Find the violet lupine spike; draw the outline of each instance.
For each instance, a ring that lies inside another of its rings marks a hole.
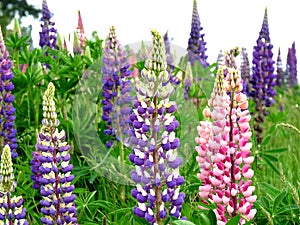
[[[41,219],[42,224],[77,224],[77,214],[76,207],[74,202],[76,197],[73,191],[75,187],[71,183],[75,177],[71,173],[73,166],[70,162],[70,156],[69,151],[70,147],[65,140],[66,136],[64,131],[59,132],[57,128],[59,124],[59,120],[57,119],[56,108],[54,100],[54,96],[55,88],[53,84],[49,83],[48,87],[43,97],[43,116],[42,123],[43,125],[40,131],[37,139],[35,159],[32,165],[32,171],[34,169],[37,174],[33,174],[33,176],[38,175],[34,181],[39,186],[42,197],[40,203],[42,207],[41,212],[45,215]],[[39,166],[37,172],[37,165]]]
[[[197,61],[205,68],[209,66],[207,59],[206,52],[207,48],[205,47],[206,43],[204,40],[204,35],[206,35],[202,33],[203,27],[201,27],[201,25],[198,11],[197,6],[197,2],[198,1],[194,0],[193,5],[192,19],[190,37],[188,41],[188,45],[187,49],[189,58],[189,62],[193,65],[194,65],[194,61]]]
[[[281,88],[286,83],[285,78],[285,72],[283,70],[283,66],[281,56],[280,47],[278,50],[277,62],[276,63],[277,71],[276,69],[277,77],[276,82],[277,86]]]
[[[251,118],[248,109],[248,103],[247,96],[240,92],[242,88],[241,78],[239,72],[235,69],[231,68],[227,68],[228,72],[225,82],[224,77],[224,68],[222,65],[218,70],[213,92],[208,103],[209,107],[205,109],[203,113],[211,121],[200,121],[200,125],[197,128],[200,136],[195,139],[198,145],[196,148],[198,155],[196,159],[200,168],[200,172],[197,176],[203,182],[199,189],[199,195],[203,203],[207,204],[213,202],[217,204],[217,208],[214,211],[217,217],[217,225],[225,225],[228,220],[238,214],[243,215],[240,221],[241,225],[245,223],[245,219],[252,220],[256,213],[256,209],[253,209],[253,204],[256,200],[256,196],[252,194],[256,188],[250,184],[254,173],[250,166],[255,157],[250,156],[252,144],[249,142],[251,135],[249,122]],[[231,92],[231,99],[228,95],[227,92]]]
[[[251,86],[250,85],[250,80],[251,76],[250,69],[250,65],[248,55],[246,48],[242,48],[241,55],[241,66],[240,64],[241,77],[243,81],[243,90],[242,92],[248,96],[250,95]]]
[[[136,187],[132,190],[131,194],[138,202],[138,206],[135,206],[133,210],[134,214],[146,220],[150,224],[154,224],[163,225],[165,218],[171,216],[183,219],[181,216],[181,208],[186,194],[180,192],[180,186],[184,183],[184,179],[179,173],[179,167],[182,163],[182,158],[178,157],[177,152],[180,142],[176,136],[175,131],[180,125],[173,114],[176,110],[176,102],[169,102],[169,96],[173,93],[174,89],[169,81],[169,75],[167,69],[163,39],[157,31],[152,30],[153,41],[150,59],[146,60],[145,66],[141,73],[141,78],[136,85],[137,96],[134,101],[134,107],[133,112],[130,117],[131,123],[131,136],[132,152],[129,156],[130,161],[135,164],[135,169],[131,175],[133,181],[137,183]]]
[[[124,142],[123,144],[127,145],[129,134],[128,135],[129,117],[131,110],[130,105],[132,98],[130,94],[131,88],[130,80],[128,79],[131,74],[129,69],[130,65],[127,60],[126,53],[125,51],[117,39],[114,26],[112,26],[106,41],[106,45],[103,51],[103,55],[102,60],[103,64],[102,71],[103,75],[102,80],[103,85],[102,90],[102,94],[103,98],[102,102],[103,108],[102,120],[105,121],[107,129],[103,133],[111,138],[106,143],[106,147],[111,148],[115,140]]]
[[[293,42],[292,47],[288,49],[287,62],[287,83],[288,87],[294,87],[298,84],[297,71],[297,60],[296,55],[295,42]]]
[[[14,115],[16,110],[13,106],[14,96],[12,92],[14,89],[14,85],[12,82],[14,75],[11,69],[12,67],[12,62],[9,58],[9,53],[6,48],[3,38],[2,32],[0,26],[0,78],[1,76],[0,83],[0,130],[1,134],[0,139],[0,146],[4,146],[4,145],[8,144],[11,150],[12,158],[16,158],[18,155],[16,151],[17,146],[16,131],[14,127],[15,115]]]
[[[12,164],[11,150],[9,145],[5,145],[3,149],[1,157],[0,176],[0,224],[17,224],[28,225],[28,221],[26,219],[26,208],[23,207],[24,199],[20,196],[11,196],[11,192],[15,191],[16,183],[14,180],[13,163]]]
[[[39,31],[40,37],[39,45],[40,47],[47,46],[51,48],[54,49],[56,48],[56,35],[57,31],[54,26],[55,24],[55,23],[51,21],[52,16],[48,7],[47,2],[46,0],[43,0],[42,5],[42,16],[41,20],[42,22],[41,26],[42,30],[40,33]]]
[[[274,97],[276,93],[274,87],[276,84],[276,75],[274,72],[274,62],[272,58],[273,56],[272,50],[273,46],[270,41],[267,10],[266,8],[265,11],[262,27],[257,40],[257,44],[254,48],[253,53],[252,70],[252,74],[250,82],[252,86],[252,91],[251,89],[250,95],[253,99],[256,105],[255,109],[254,120],[255,120],[254,129],[256,132],[256,136],[258,145],[260,145],[262,141],[262,130],[263,132],[262,124],[264,123],[266,115],[270,114],[267,108],[274,104]]]
[[[167,69],[170,75],[170,79],[171,83],[175,85],[179,85],[180,84],[180,80],[171,73],[173,72],[175,67],[174,65],[174,61],[173,54],[171,52],[171,46],[170,41],[168,36],[168,32],[166,32],[164,36],[163,36],[165,48],[166,54]]]

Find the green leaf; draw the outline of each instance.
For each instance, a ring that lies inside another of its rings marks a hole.
[[[274,156],[269,154],[265,154],[265,152],[260,153],[262,154],[262,157],[263,159],[268,158],[268,160],[276,162],[278,162],[278,158]]]
[[[199,220],[200,224],[198,225],[211,225],[211,222],[209,217],[203,213],[200,214],[200,219]]]
[[[172,224],[177,225],[196,225],[193,223],[188,221],[182,220],[175,220],[177,221],[173,221]],[[203,223],[199,224],[202,225],[202,224]]]
[[[262,190],[263,190],[267,193],[270,194],[273,198],[277,198],[276,197],[280,192],[280,190],[273,186],[265,182],[261,182],[263,183],[258,183],[258,184]],[[264,195],[261,199],[265,199]]]
[[[207,215],[209,217],[211,224],[212,225],[217,225],[217,220],[216,215],[212,209],[210,209]]]
[[[274,211],[283,203],[283,199],[287,196],[287,192],[288,191],[284,190],[279,194],[277,195],[274,201],[273,206],[273,211]]]
[[[227,225],[238,225],[240,220],[240,215],[236,215],[236,216],[229,220],[226,224]]]
[[[272,149],[264,150],[263,153],[272,153],[270,154],[276,153],[280,153],[288,150],[288,148],[275,148],[277,149]]]
[[[270,161],[269,157],[264,157],[264,160],[274,171],[275,172],[279,175],[280,175],[280,173],[276,166],[274,165],[272,161]],[[265,154],[264,156],[266,156]],[[270,156],[269,154],[268,156]]]
[[[269,135],[267,136],[263,139],[263,140],[261,144],[261,146],[264,146],[268,144],[271,138],[271,136]]]

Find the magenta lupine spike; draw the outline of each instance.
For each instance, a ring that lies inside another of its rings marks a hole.
[[[42,22],[41,26],[42,30],[43,31],[39,32],[40,36],[40,40],[39,43],[40,47],[47,46],[53,49],[57,48],[56,47],[56,35],[57,31],[54,27],[55,23],[51,21],[52,16],[48,7],[47,1],[45,0],[43,0],[42,5],[42,16],[41,20]]]
[[[83,24],[81,14],[79,9],[78,11],[78,24],[76,30],[77,35],[80,42],[80,46],[82,49],[85,45],[86,47],[86,35],[85,33]]]
[[[74,180],[74,176],[71,174],[73,166],[70,162],[70,156],[69,151],[70,147],[65,140],[66,136],[63,130],[59,132],[57,128],[59,124],[59,120],[57,119],[56,108],[54,100],[54,96],[55,88],[53,84],[49,83],[48,87],[43,97],[43,116],[42,123],[43,125],[37,137],[36,151],[33,159],[31,162],[31,168],[33,173],[32,177],[35,185],[39,188],[42,199],[40,203],[42,207],[41,210],[44,216],[40,219],[43,224],[77,224],[77,214],[76,207],[74,202],[77,197],[73,193],[75,186],[70,183]]]
[[[295,42],[293,42],[292,47],[288,49],[287,60],[287,64],[286,68],[287,74],[287,86],[290,87],[294,87],[298,84],[297,71],[297,59],[296,55]]]
[[[145,67],[141,73],[141,78],[136,85],[137,96],[134,101],[134,107],[133,112],[130,117],[131,123],[131,136],[132,152],[129,156],[129,160],[135,164],[135,169],[131,174],[133,182],[137,183],[131,194],[138,202],[138,206],[135,206],[133,210],[134,214],[144,219],[150,224],[162,225],[167,217],[171,216],[183,219],[181,215],[181,208],[186,194],[180,192],[180,186],[184,183],[184,179],[179,172],[179,167],[182,163],[182,158],[178,157],[177,150],[181,141],[176,136],[175,132],[179,125],[174,114],[177,108],[175,102],[169,101],[169,96],[173,93],[174,89],[170,82],[167,67],[164,44],[159,32],[152,30],[153,42],[150,57],[145,63]]]
[[[11,80],[13,79],[14,75],[11,69],[12,67],[12,62],[9,58],[9,53],[6,48],[3,38],[2,32],[0,26],[0,133],[1,131],[0,140],[0,146],[4,146],[8,144],[11,150],[12,158],[16,158],[18,155],[16,151],[17,146],[16,131],[14,127],[15,115],[15,109],[13,106],[14,96],[12,92],[14,88],[14,85]]]
[[[205,69],[209,65],[207,61],[206,50],[208,49],[205,47],[206,43],[204,40],[204,34],[202,33],[203,27],[201,27],[201,25],[198,11],[197,6],[197,0],[194,0],[193,5],[192,19],[190,37],[188,41],[188,45],[187,49],[188,53],[189,61],[192,65],[194,65],[194,61],[198,61]]]
[[[200,168],[200,172],[197,177],[203,182],[199,189],[199,195],[203,203],[215,202],[218,208],[214,210],[217,215],[217,225],[225,225],[228,220],[238,214],[243,215],[240,220],[241,224],[245,223],[245,219],[252,220],[256,213],[256,209],[253,209],[253,204],[256,200],[256,196],[253,194],[255,187],[251,185],[251,179],[254,173],[250,166],[255,157],[250,156],[252,144],[249,142],[251,134],[249,122],[251,117],[248,109],[248,103],[247,96],[241,92],[242,88],[241,78],[238,70],[231,68],[225,68],[229,71],[224,81],[224,67],[220,65],[212,94],[208,103],[209,107],[205,109],[203,113],[205,117],[210,118],[208,121],[200,121],[200,125],[197,128],[199,135],[196,139],[197,144],[200,144],[196,148],[198,155],[196,159]],[[227,94],[230,93],[231,97]]]

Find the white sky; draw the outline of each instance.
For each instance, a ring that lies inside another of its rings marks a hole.
[[[48,6],[50,10],[54,15],[52,19],[55,23],[59,33],[63,36],[68,37],[68,35],[73,33],[77,25],[77,11],[80,9],[86,34],[89,38],[93,30],[97,31],[100,38],[106,38],[110,26],[115,25],[117,35],[122,45],[143,41],[151,41],[150,29],[155,28],[163,35],[168,29],[169,37],[173,38],[171,43],[186,49],[191,27],[193,0],[106,0],[48,0]],[[221,49],[229,49],[236,46],[247,47],[250,63],[252,60],[252,50],[256,42],[262,24],[265,7],[268,8],[269,27],[271,42],[274,46],[273,51],[273,60],[277,60],[278,47],[280,47],[284,67],[285,69],[287,50],[291,46],[293,41],[295,41],[297,55],[299,55],[298,46],[300,46],[300,29],[298,29],[297,23],[300,19],[299,7],[296,7],[297,0],[198,0],[198,9],[201,24],[204,29],[208,60],[211,63],[215,62],[218,54]],[[26,25],[33,24],[33,29],[32,33],[35,47],[38,45],[40,26],[39,20],[26,19],[23,24]],[[28,0],[28,2],[41,8],[42,0]]]

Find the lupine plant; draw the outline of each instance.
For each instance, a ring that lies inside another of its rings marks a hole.
[[[187,46],[188,56],[189,61],[193,66],[195,61],[198,61],[200,65],[205,68],[209,65],[207,61],[206,50],[208,49],[205,47],[206,43],[204,40],[204,33],[202,33],[203,28],[201,25],[198,11],[197,6],[197,0],[193,0],[193,6],[192,19],[190,37],[188,41],[188,48]]]
[[[278,49],[278,53],[276,65],[276,71],[277,75],[276,82],[277,86],[281,88],[286,83],[286,79],[285,72],[283,71],[281,55],[280,48]]]
[[[141,73],[141,79],[136,85],[137,96],[134,100],[134,108],[130,118],[132,126],[131,129],[131,136],[132,152],[129,156],[130,161],[135,164],[135,169],[131,174],[133,182],[136,182],[136,187],[132,190],[131,194],[138,202],[138,206],[135,206],[133,210],[134,214],[146,220],[150,224],[156,224],[160,225],[164,224],[164,220],[170,216],[177,218],[182,218],[180,211],[186,194],[180,192],[180,186],[184,183],[184,179],[179,173],[179,167],[182,163],[182,158],[178,157],[179,138],[176,137],[176,130],[179,124],[174,115],[177,106],[175,102],[169,101],[169,97],[172,93],[174,89],[169,81],[170,76],[167,70],[164,42],[158,31],[152,30],[153,39],[150,57],[146,62],[144,68]]]
[[[57,118],[56,108],[54,98],[55,89],[54,85],[50,82],[47,89],[44,94],[43,99],[43,112],[42,127],[37,137],[36,151],[33,154],[33,158],[31,161],[32,179],[34,183],[33,187],[39,189],[42,197],[40,203],[42,207],[41,211],[44,216],[40,219],[43,224],[55,224],[59,225],[66,224],[77,224],[77,213],[74,201],[76,197],[73,193],[75,186],[71,183],[75,177],[71,174],[73,166],[70,162],[70,156],[69,151],[70,147],[66,141],[65,142],[66,136],[64,130],[58,131],[59,120]]]
[[[109,137],[109,139],[106,143],[106,147],[110,148],[114,145],[114,140],[121,141],[125,144],[129,141],[125,138],[129,138],[128,129],[129,124],[128,122],[131,111],[130,105],[132,98],[130,94],[131,90],[131,86],[129,78],[131,72],[129,69],[130,65],[127,60],[126,53],[117,39],[114,26],[112,26],[106,41],[106,45],[103,51],[102,62],[103,63],[102,70],[103,75],[102,80],[103,85],[102,90],[102,97],[103,95],[102,106],[103,112],[102,119],[106,124],[106,128],[103,133]]]
[[[293,42],[292,47],[288,49],[287,60],[286,72],[287,78],[287,83],[288,87],[294,87],[298,84],[297,71],[297,60],[296,53],[295,42]]]
[[[28,225],[28,221],[26,219],[26,208],[23,207],[24,200],[23,200],[22,196],[16,196],[12,197],[11,193],[15,191],[16,183],[14,179],[14,173],[10,146],[6,144],[2,150],[1,158],[0,175],[0,224],[5,224],[10,225],[15,224],[24,225]]]
[[[14,89],[14,85],[12,82],[14,75],[12,71],[12,62],[9,58],[9,54],[6,48],[3,38],[2,32],[0,26],[0,84],[0,105],[1,109],[0,114],[0,129],[1,133],[0,140],[0,146],[4,146],[8,144],[10,148],[12,158],[16,158],[18,155],[16,151],[17,146],[16,131],[14,127],[15,115],[15,108],[13,107],[14,95],[11,93]]]
[[[250,95],[251,86],[250,85],[250,79],[251,75],[250,70],[250,65],[248,55],[246,48],[242,48],[241,55],[241,66],[240,64],[241,77],[243,81],[243,90],[242,92],[248,96]]]
[[[252,220],[256,213],[256,209],[253,209],[253,204],[256,200],[256,196],[253,194],[255,187],[251,185],[254,172],[250,167],[255,157],[250,156],[252,144],[249,142],[251,135],[249,122],[251,117],[248,110],[248,103],[247,96],[241,92],[242,86],[240,74],[238,70],[231,68],[226,68],[228,73],[224,81],[224,66],[220,66],[215,80],[214,89],[208,102],[209,107],[205,108],[203,113],[207,120],[205,121],[200,121],[200,125],[197,128],[199,135],[196,139],[197,144],[200,144],[196,148],[198,155],[196,159],[200,168],[200,172],[197,177],[203,182],[199,189],[199,196],[204,204],[216,203],[217,207],[214,211],[216,215],[218,225],[225,225],[227,220],[241,214],[239,224],[243,224],[248,220]]]
[[[55,49],[56,47],[56,35],[57,31],[54,26],[56,24],[52,21],[51,20],[52,16],[50,11],[46,0],[43,0],[42,5],[42,16],[41,20],[42,22],[41,26],[42,30],[40,33],[40,39],[39,44],[41,47],[46,46],[51,47],[49,48]]]
[[[265,11],[262,27],[260,33],[253,50],[253,63],[251,80],[252,88],[250,95],[253,99],[255,103],[254,124],[254,129],[256,132],[256,136],[258,145],[261,144],[263,138],[262,135],[263,130],[262,125],[265,121],[265,117],[269,114],[268,108],[274,103],[274,97],[276,93],[274,87],[276,84],[276,75],[274,71],[274,62],[272,58],[273,56],[272,50],[273,46],[270,40],[269,30],[267,8]]]

